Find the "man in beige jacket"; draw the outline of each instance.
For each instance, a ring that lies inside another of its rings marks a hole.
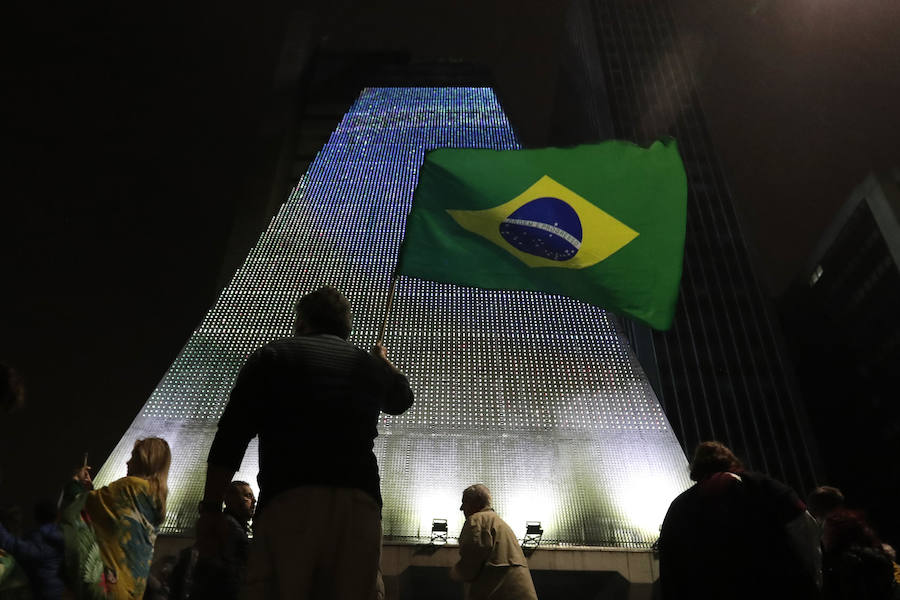
[[[468,590],[467,596],[468,600],[538,600],[526,560],[518,541],[511,529],[492,509],[490,492],[486,486],[476,483],[463,491],[461,508],[467,520],[460,534],[460,560],[451,570],[450,575],[453,580],[466,582]]]

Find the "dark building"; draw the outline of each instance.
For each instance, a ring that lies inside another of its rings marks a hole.
[[[687,454],[702,440],[717,439],[731,446],[750,466],[790,483],[802,494],[815,484],[819,464],[804,412],[796,394],[772,310],[755,277],[734,208],[732,194],[708,132],[689,66],[667,0],[636,2],[621,0],[595,0],[572,3],[567,21],[568,56],[563,55],[562,79],[555,123],[556,143],[565,144],[609,137],[631,140],[643,144],[667,135],[677,138],[689,181],[687,233],[679,309],[670,332],[652,332],[626,324],[637,353]]]
[[[853,192],[824,233],[807,266],[781,300],[780,309],[806,404],[827,468],[829,482],[844,489],[851,504],[867,506],[885,536],[896,540],[899,531],[895,511],[896,491],[900,485],[900,471],[895,461],[900,452],[900,408],[897,403],[900,378],[897,368],[900,357],[900,170],[868,177]]]

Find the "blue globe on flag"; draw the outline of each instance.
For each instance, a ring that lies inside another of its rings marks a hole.
[[[541,197],[524,204],[507,217],[499,226],[499,233],[510,245],[525,253],[556,261],[569,260],[577,254],[581,246],[583,232],[581,222],[575,209],[563,200],[553,197]]]

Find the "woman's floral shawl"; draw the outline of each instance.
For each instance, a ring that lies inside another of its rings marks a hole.
[[[138,477],[124,477],[101,489],[77,494],[64,510],[61,522],[66,544],[66,567],[69,583],[79,599],[141,599],[147,583],[157,531],[161,521],[162,509],[151,494],[148,481]]]

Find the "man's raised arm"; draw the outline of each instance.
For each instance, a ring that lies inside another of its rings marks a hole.
[[[383,403],[381,410],[387,414],[396,415],[400,415],[412,406],[414,400],[412,391],[407,378],[387,357],[387,350],[383,344],[376,343],[371,350],[372,354],[383,361],[389,368],[391,372],[391,379],[385,394]]]

